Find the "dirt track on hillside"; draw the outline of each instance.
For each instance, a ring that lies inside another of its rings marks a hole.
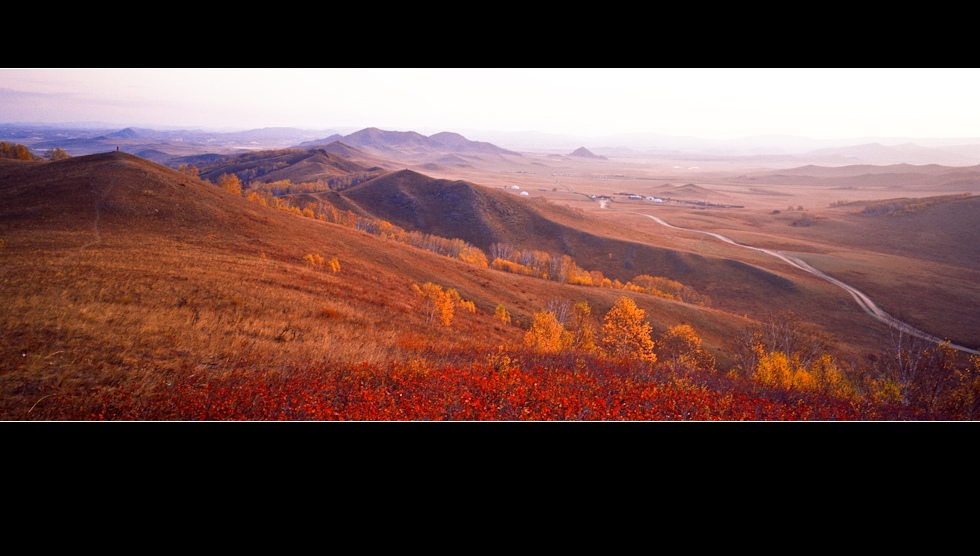
[[[818,270],[802,260],[777,251],[740,244],[727,237],[717,233],[675,226],[670,224],[658,217],[644,213],[620,209],[608,209],[635,214],[649,218],[662,225],[673,229],[709,235],[719,240],[736,246],[761,252],[779,259],[794,267],[819,277],[838,286],[849,293],[864,311],[876,319],[903,333],[936,343],[942,343],[944,340],[917,329],[908,324],[893,317],[876,305],[866,294],[851,286]],[[980,355],[980,351],[950,343],[950,347],[963,352]],[[601,203],[601,208],[608,208],[607,203]]]

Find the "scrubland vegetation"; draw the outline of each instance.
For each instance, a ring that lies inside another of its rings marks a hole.
[[[640,275],[624,283],[619,280],[606,278],[600,270],[583,270],[571,256],[532,249],[518,249],[510,244],[496,243],[491,245],[490,257],[482,250],[458,238],[444,238],[431,234],[407,230],[383,220],[355,215],[352,210],[341,210],[327,202],[307,202],[301,209],[287,199],[259,191],[268,191],[268,187],[262,187],[244,194],[237,178],[223,174],[218,179],[217,184],[235,195],[245,195],[247,199],[263,206],[270,206],[296,215],[339,224],[401,243],[424,249],[482,267],[569,284],[612,288],[655,295],[669,299],[705,306],[710,306],[710,298],[679,282],[663,277]],[[300,186],[300,190],[312,189]],[[292,185],[286,180],[285,187]]]
[[[40,157],[31,152],[29,148],[21,144],[13,144],[0,141],[0,158],[31,161],[38,160],[62,160],[70,157],[67,152],[60,148],[52,148],[45,152],[44,156]]]
[[[865,203],[865,205],[861,212],[869,215],[902,215],[915,213],[933,205],[958,199],[965,199],[972,196],[969,194],[959,194],[957,195],[951,195],[937,196],[922,198],[906,198],[892,199]]]
[[[980,356],[967,357],[944,344],[931,344],[894,330],[892,342],[864,361],[842,358],[835,338],[790,312],[778,310],[730,335],[722,351],[707,349],[697,324],[667,320],[646,310],[668,302],[710,307],[709,297],[669,278],[641,274],[626,284],[580,268],[571,257],[495,243],[489,254],[461,240],[411,231],[326,204],[298,206],[225,173],[213,183],[198,180],[194,169],[158,171],[160,186],[122,181],[87,190],[78,226],[11,224],[0,227],[0,298],[5,308],[0,330],[5,342],[0,348],[0,420],[583,420],[972,420],[980,416]],[[172,195],[187,221],[149,224],[160,204],[141,205],[120,196],[127,187],[141,203]],[[125,157],[106,157],[106,164],[128,164],[143,172],[158,172]]]

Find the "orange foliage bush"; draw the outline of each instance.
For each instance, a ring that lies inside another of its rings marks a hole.
[[[498,304],[495,311],[495,317],[499,320],[504,324],[511,324],[511,318],[510,314],[507,310],[504,305]]]
[[[608,355],[618,358],[633,358],[652,363],[656,361],[656,355],[654,351],[654,343],[651,337],[652,328],[650,324],[644,320],[645,314],[630,297],[622,296],[606,314],[602,328],[602,344]]]
[[[323,257],[317,254],[306,254],[303,259],[307,266],[313,269],[322,269],[324,266],[324,261]]]
[[[715,361],[713,356],[702,348],[702,341],[691,326],[686,324],[678,324],[668,328],[656,343],[656,350],[659,354],[661,360],[675,370],[682,368],[695,368],[708,371],[715,370]]]
[[[476,310],[474,303],[461,298],[457,291],[453,289],[443,290],[442,286],[427,281],[423,286],[412,284],[411,288],[421,300],[420,310],[425,317],[427,325],[437,321],[443,326],[450,326],[454,316],[455,306],[472,313]]]
[[[240,180],[235,174],[222,174],[217,179],[217,185],[230,192],[236,195],[241,196],[243,192]]]
[[[525,345],[535,351],[547,353],[559,352],[571,346],[573,337],[560,323],[553,312],[547,311],[539,311],[534,314],[532,324],[524,336]]]

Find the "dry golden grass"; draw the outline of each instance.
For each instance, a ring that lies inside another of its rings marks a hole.
[[[624,292],[615,289],[567,285],[474,266],[376,236],[252,203],[217,187],[122,152],[52,162],[0,164],[0,240],[0,302],[5,308],[0,324],[0,419],[27,419],[32,408],[68,389],[152,383],[168,372],[219,373],[256,361],[288,368],[305,363],[377,363],[453,357],[455,351],[501,345],[519,347],[535,313],[555,299],[589,302],[593,315],[604,315]],[[862,312],[843,290],[764,256],[698,235],[665,228],[641,216],[601,209],[581,193],[603,193],[664,185],[658,180],[558,179],[545,169],[525,182],[537,186],[532,208],[566,230],[551,241],[568,246],[580,267],[628,280],[640,274],[671,277],[711,297],[712,305],[706,308],[641,294],[631,294],[650,321],[655,337],[677,324],[690,324],[722,368],[729,362],[728,342],[770,313],[791,310],[838,339],[842,353],[858,359],[879,348],[889,332]],[[884,224],[864,221],[842,207],[817,211],[818,224],[804,229],[789,225],[789,213],[772,214],[771,203],[811,206],[797,190],[738,210],[701,210],[678,206],[653,213],[681,226],[714,230],[746,243],[790,251],[867,292],[895,314],[928,331],[965,343],[976,340],[976,319],[965,312],[976,306],[975,267],[954,264],[953,254],[926,256],[930,241],[913,241],[917,254],[901,254]],[[427,326],[410,285],[427,282],[453,289],[476,306],[474,314],[459,310],[450,327]],[[340,263],[339,272],[307,266],[303,258],[310,253]],[[944,218],[923,210],[918,225],[938,225]],[[758,194],[728,191],[725,198],[741,202]],[[511,314],[510,325],[494,317],[500,304]],[[497,175],[488,183],[509,183],[514,177]],[[644,206],[618,201],[615,207],[633,209]],[[675,187],[695,180],[674,180]]]
[[[4,341],[0,349],[0,415],[4,419],[24,419],[32,407],[66,389],[152,382],[171,370],[219,374],[251,360],[273,360],[284,368],[303,363],[375,363],[431,357],[473,347],[518,346],[534,312],[554,297],[589,301],[598,315],[610,308],[622,291],[567,285],[481,268],[355,230],[260,206],[213,186],[120,152],[29,168],[9,169],[0,229],[6,247],[0,255],[0,302],[5,308],[0,327]],[[429,282],[457,290],[463,299],[474,301],[476,312],[458,311],[451,327],[426,326],[411,284]],[[663,328],[713,311],[637,294],[655,325]],[[340,263],[339,272],[309,267],[303,258],[313,252]],[[513,321],[507,326],[494,317],[501,303],[510,313]],[[706,329],[706,343],[720,347],[723,334]]]
[[[780,250],[799,257],[866,292],[887,311],[931,333],[971,347],[980,347],[980,294],[975,286],[980,258],[980,219],[976,218],[980,180],[962,178],[970,172],[906,165],[892,172],[861,167],[828,170],[817,167],[799,169],[794,176],[772,177],[773,171],[728,161],[691,168],[676,162],[634,159],[587,162],[541,155],[525,174],[514,175],[512,170],[469,169],[467,180],[504,187],[519,182],[532,193],[531,201],[542,200],[583,212],[587,217],[585,225],[599,237],[632,241],[669,250],[669,255],[657,258],[651,274],[669,276],[710,295],[715,308],[760,320],[769,311],[791,310],[840,338],[850,352],[862,357],[887,342],[888,329],[858,309],[848,293],[759,252],[730,246],[707,236],[668,229],[647,218],[604,209],[586,195],[607,195],[615,198],[608,208],[639,211],[658,216],[677,226],[718,232],[747,245]],[[947,195],[954,201],[931,204],[912,214],[894,217],[862,215],[863,206],[896,198],[928,199]],[[656,204],[625,199],[623,192],[742,206],[735,210],[676,203]],[[765,272],[735,274],[712,258],[743,262]],[[586,255],[587,249],[574,254],[584,268],[598,268],[599,258]],[[778,289],[781,277],[793,283],[796,291]],[[793,226],[805,217],[811,220],[811,226]],[[613,253],[623,261],[625,252]]]

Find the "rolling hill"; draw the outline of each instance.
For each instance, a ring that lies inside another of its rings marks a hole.
[[[386,221],[405,229],[463,240],[487,252],[494,242],[571,256],[581,268],[600,271],[609,278],[626,282],[639,275],[660,276],[677,281],[709,297],[714,307],[760,320],[775,307],[800,313],[826,330],[845,334],[854,351],[860,345],[875,345],[887,331],[863,327],[843,291],[827,290],[794,270],[763,260],[745,260],[739,253],[703,253],[701,244],[683,245],[649,236],[638,242],[635,230],[620,227],[613,229],[564,206],[515,196],[505,189],[487,187],[460,180],[435,179],[411,170],[386,171],[380,166],[372,166],[370,174],[361,173],[354,188],[290,195],[296,206],[321,206],[325,203],[357,215]],[[298,163],[291,165],[274,150],[223,159],[224,170],[247,168],[239,161],[246,160],[254,168],[280,168],[258,177],[259,182],[290,175],[297,181],[327,175],[311,164],[301,164],[319,151],[289,151]],[[779,176],[802,174],[806,180],[826,173],[838,180],[848,176],[881,176],[882,188],[910,172],[920,175],[915,167],[903,166],[882,168],[856,166],[849,169],[804,167]],[[651,187],[659,196],[716,201],[728,200],[731,195],[690,183],[679,187],[668,184]],[[368,130],[359,136],[396,145],[418,145],[427,139],[418,134],[388,134],[379,130]],[[958,312],[952,311],[953,321],[941,318],[937,334],[952,334],[961,342],[973,345],[976,337],[964,328]],[[894,298],[895,291],[881,289],[857,276],[857,281],[888,301]],[[761,187],[749,191],[760,196],[787,195],[779,190]],[[949,173],[942,167],[923,167],[921,175],[943,176]],[[352,154],[365,153],[336,141],[330,145]],[[834,221],[814,229],[821,233],[842,225]],[[335,175],[359,168],[334,165]],[[906,242],[896,244],[901,251],[913,244]],[[911,310],[900,304],[896,310],[906,313]],[[918,318],[918,326],[928,326],[928,322]],[[969,239],[972,230],[959,235]],[[860,233],[844,238],[869,236]]]
[[[783,184],[804,185],[816,187],[876,187],[892,189],[901,188],[921,188],[926,187],[932,190],[952,193],[963,192],[980,192],[980,167],[976,166],[953,167],[934,164],[917,165],[907,164],[893,164],[884,166],[861,165],[852,165],[836,167],[806,166],[790,169],[764,172],[747,176],[747,182],[763,184]]]
[[[126,153],[114,152],[39,163],[0,160],[0,236],[4,241],[0,271],[0,299],[6,308],[0,328],[6,341],[0,349],[1,418],[21,418],[37,398],[69,388],[107,388],[176,372],[211,373],[246,364],[296,365],[313,360],[325,364],[406,360],[425,346],[457,349],[519,344],[533,314],[554,298],[588,301],[601,315],[622,293],[608,288],[575,287],[475,266],[344,227],[266,207],[231,194],[207,182]],[[748,321],[720,311],[635,293],[640,306],[655,310],[658,330],[677,322],[705,322],[703,337],[712,350],[721,350],[728,335],[743,328]],[[477,312],[460,316],[451,329],[430,330],[417,310],[411,284],[438,283],[473,301]],[[341,271],[335,274],[307,267],[303,258],[311,252],[339,260]],[[508,306],[514,321],[505,327],[493,318],[495,306]]]
[[[663,276],[704,289],[717,287],[703,278],[721,273],[729,274],[733,282],[750,283],[765,275],[768,284],[788,293],[797,291],[790,281],[760,269],[749,270],[727,261],[673,249],[668,249],[606,236],[589,231],[590,227],[600,227],[599,223],[566,208],[518,197],[506,191],[465,182],[435,179],[407,169],[383,175],[341,192],[341,196],[353,202],[366,213],[404,228],[450,238],[459,238],[486,251],[495,243],[506,243],[521,249],[536,249],[570,256],[586,268],[602,271],[605,275],[625,282],[641,274]]]
[[[120,151],[47,162],[0,161],[0,420],[158,417],[163,399],[174,412],[194,418],[339,418],[295,407],[350,407],[348,400],[370,385],[374,411],[394,401],[404,380],[474,380],[442,398],[448,414],[400,407],[397,412],[370,415],[435,415],[435,419],[485,414],[465,409],[476,394],[488,415],[662,415],[660,418],[848,418],[885,414],[850,402],[771,390],[721,373],[699,374],[693,367],[679,374],[666,365],[639,372],[635,366],[588,356],[536,359],[519,351],[537,312],[556,300],[586,301],[598,318],[625,295],[623,289],[570,285],[474,265],[353,228],[254,203],[209,182]],[[841,296],[827,295],[823,286],[790,274],[707,253],[679,250],[626,241],[614,225],[587,231],[596,222],[566,207],[538,205],[507,193],[461,181],[435,180],[410,171],[391,172],[340,192],[332,192],[380,218],[385,215],[453,238],[472,228],[489,235],[482,239],[552,242],[535,248],[572,253],[584,268],[619,268],[623,276],[676,274],[683,282],[713,287],[708,294],[724,298],[709,308],[631,291],[628,296],[648,315],[652,335],[663,335],[672,326],[689,323],[723,366],[731,363],[728,345],[757,322],[727,307],[755,307],[758,298],[799,309],[801,315],[837,306]],[[668,397],[618,414],[600,408],[621,403],[604,393],[591,406],[555,413],[564,398],[543,405],[532,400],[538,383],[566,392],[572,384],[622,390],[623,374]],[[474,310],[458,310],[451,327],[433,326],[412,286],[430,282],[457,292]],[[305,402],[282,390],[305,377],[321,377],[331,385],[299,392]],[[478,393],[490,376],[504,393]],[[823,321],[828,326],[849,316],[844,310]],[[326,267],[314,265],[315,255],[332,262]],[[506,306],[513,321],[495,317]]]
[[[371,127],[343,136],[333,136],[322,139],[300,143],[299,148],[322,148],[356,161],[363,161],[392,170],[403,168],[407,165],[419,165],[423,167],[434,164],[461,167],[509,159],[522,159],[521,153],[502,148],[487,142],[469,140],[457,133],[442,132],[427,136],[414,132],[390,131]]]
[[[577,157],[600,160],[607,160],[607,157],[595,154],[590,151],[584,147],[580,147],[566,156],[573,157]]]
[[[747,260],[740,253],[704,252],[702,243],[685,244],[648,235],[641,240],[633,227],[613,226],[562,205],[517,196],[505,189],[487,187],[460,180],[435,179],[411,170],[386,171],[373,166],[374,177],[345,189],[286,195],[297,206],[322,206],[327,204],[359,216],[389,222],[401,228],[448,238],[458,238],[487,252],[495,242],[572,257],[581,269],[601,271],[606,277],[625,283],[640,275],[659,276],[682,283],[710,299],[711,306],[733,314],[762,319],[775,310],[796,312],[828,331],[844,335],[848,350],[858,354],[881,342],[885,329],[868,327],[857,306],[847,302],[847,294],[802,273],[765,259]],[[275,150],[231,157],[223,162],[225,170],[245,167],[241,159],[258,168],[281,166],[276,175],[320,175],[315,173],[297,173]],[[657,191],[695,198],[728,199],[727,195],[692,184],[676,187],[665,183]],[[314,151],[286,151],[298,161],[305,161]],[[418,136],[401,137],[406,142],[418,141]],[[258,179],[269,180],[268,173]]]
[[[334,178],[356,173],[366,174],[380,172],[381,168],[373,167],[369,168],[323,149],[301,150],[264,151],[223,157],[198,168],[200,177],[213,182],[222,174],[236,174],[243,182],[254,181],[272,182],[287,179],[293,183],[321,181],[327,182]]]

